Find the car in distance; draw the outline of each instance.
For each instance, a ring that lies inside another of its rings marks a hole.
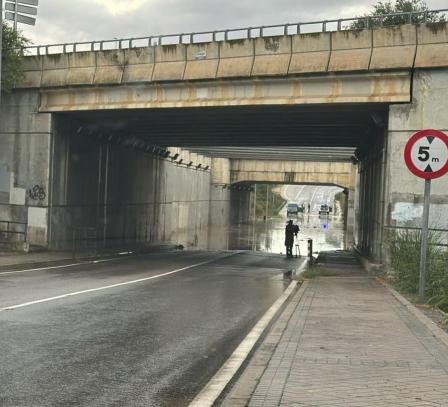
[[[330,206],[326,204],[322,204],[321,206],[320,204],[319,215],[329,215],[331,211],[331,207]]]
[[[288,203],[287,206],[287,216],[292,215],[297,215],[300,211],[301,207],[296,203]]]

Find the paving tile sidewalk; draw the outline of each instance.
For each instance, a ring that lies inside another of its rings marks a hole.
[[[433,335],[426,325],[417,318],[384,287],[376,280],[360,272],[328,277],[321,277],[308,281],[303,289],[296,294],[260,347],[238,381],[222,404],[227,407],[232,406],[269,407],[274,406],[347,407],[386,406],[448,406],[448,346]]]

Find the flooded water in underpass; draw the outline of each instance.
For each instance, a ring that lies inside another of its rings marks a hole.
[[[285,254],[285,228],[288,217],[265,220],[260,220],[249,224],[235,225],[230,228],[229,245],[229,249],[251,250],[272,253]],[[293,217],[294,224],[298,225],[300,229],[296,242],[302,255],[307,254],[307,239],[313,239],[313,250],[317,251],[343,249],[345,244],[344,225],[341,217],[329,215],[305,214],[300,214],[296,217]]]

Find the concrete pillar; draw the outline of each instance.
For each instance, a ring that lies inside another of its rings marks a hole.
[[[49,204],[51,197],[50,179],[52,168],[52,118],[50,114],[38,114],[39,100],[39,91],[15,91],[12,93],[3,95],[0,113],[0,220],[19,222],[24,223],[27,234],[27,240],[28,244],[46,247],[48,244]]]
[[[346,237],[347,247],[352,247],[355,243],[355,203],[357,195],[356,190],[357,166],[351,164],[351,168],[349,178],[349,184],[347,200],[347,206],[346,229]]]
[[[209,223],[210,227],[209,240],[209,245],[210,249],[219,248],[224,248],[228,246],[228,241],[223,243],[223,239],[228,239],[227,229],[230,223],[230,191],[222,186],[230,184],[230,160],[223,158],[212,158],[211,163],[211,177],[210,200],[210,208]]]
[[[413,81],[412,104],[390,106],[388,137],[388,157],[386,169],[387,185],[386,190],[387,194],[385,203],[386,211],[385,227],[389,230],[397,226],[420,227],[423,208],[424,181],[411,174],[405,165],[403,158],[403,152],[405,144],[412,134],[421,129],[432,128],[448,132],[448,101],[446,96],[448,91],[448,68],[436,70],[415,71]],[[448,175],[432,181],[431,194],[430,227],[448,229],[448,219],[446,215],[448,210]]]

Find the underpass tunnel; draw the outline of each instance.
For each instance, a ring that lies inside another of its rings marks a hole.
[[[292,220],[301,230],[295,242],[304,256],[308,251],[309,239],[313,241],[313,251],[346,249],[349,241],[353,242],[353,230],[350,239],[347,232],[348,196],[348,189],[342,186],[329,183],[269,183],[265,181],[249,182],[243,181],[224,187],[238,191],[251,191],[249,212],[244,206],[242,211],[231,211],[233,215],[230,228],[232,248],[236,248],[274,253],[285,253],[284,231],[287,220]],[[241,208],[242,200],[235,194],[232,204],[232,209]]]
[[[380,242],[384,187],[382,179],[388,106],[384,104],[336,104],[332,105],[281,105],[84,111],[54,114],[54,128],[49,241],[52,248],[70,247],[77,241],[94,239],[104,246],[144,245],[156,242],[168,242],[190,247],[216,247],[212,240],[219,240],[224,247],[230,244],[222,235],[218,239],[213,231],[250,220],[255,185],[262,183],[313,185],[325,184],[342,186],[347,195],[347,227],[353,230],[352,242],[367,255],[381,255]]]

